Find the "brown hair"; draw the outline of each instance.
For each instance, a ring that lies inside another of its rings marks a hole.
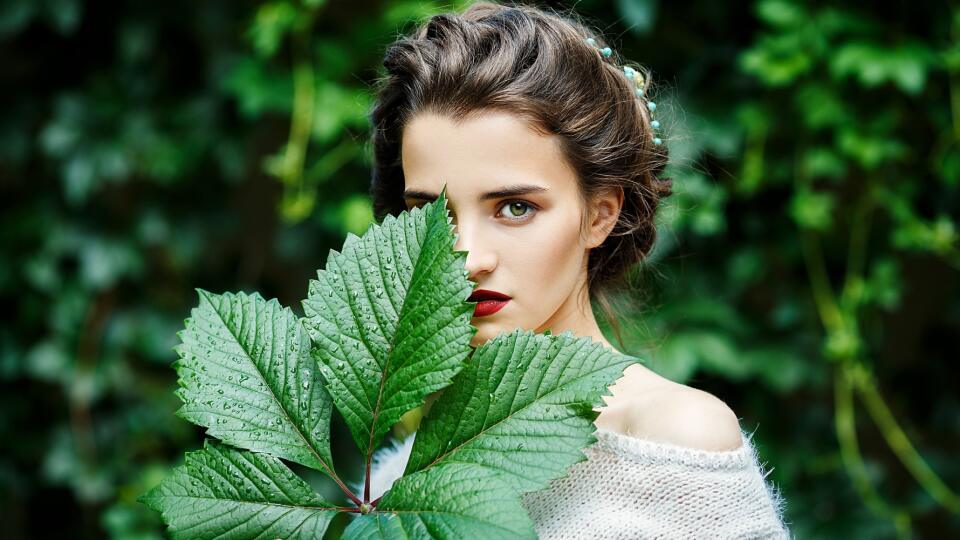
[[[634,96],[634,83],[625,76],[616,52],[606,59],[596,49],[608,46],[603,38],[575,16],[521,4],[506,5],[481,0],[460,13],[438,13],[420,25],[411,36],[402,37],[388,47],[382,63],[388,73],[378,80],[376,101],[371,114],[374,165],[370,191],[377,220],[405,210],[403,172],[401,162],[401,137],[405,125],[417,114],[428,112],[459,120],[486,110],[509,112],[525,120],[534,131],[559,136],[561,150],[578,175],[582,203],[609,189],[623,189],[624,198],[617,223],[604,242],[590,251],[588,262],[588,288],[599,302],[622,347],[620,329],[603,289],[619,281],[635,263],[642,261],[652,249],[656,236],[654,215],[660,199],[671,194],[671,179],[660,177],[668,158],[666,146],[653,144],[654,134],[646,102],[649,97],[649,72],[641,66],[630,65],[645,78],[644,98]],[[589,36],[596,40],[596,46],[586,43]]]

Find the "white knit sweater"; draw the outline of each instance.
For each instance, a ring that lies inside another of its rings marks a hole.
[[[658,539],[691,538],[717,539],[792,538],[782,518],[785,502],[779,490],[768,482],[750,435],[741,430],[742,446],[732,451],[708,451],[641,439],[616,432],[598,428],[595,434],[599,441],[583,450],[588,459],[572,466],[567,475],[556,479],[545,490],[523,494],[522,500],[534,523],[540,539]],[[373,455],[370,497],[377,498],[401,476],[409,456],[414,437],[380,449]]]

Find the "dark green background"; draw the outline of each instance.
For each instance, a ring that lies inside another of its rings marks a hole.
[[[653,69],[658,114],[672,154],[675,194],[660,211],[660,241],[648,264],[639,269],[633,308],[620,301],[628,350],[671,378],[715,393],[736,411],[786,498],[789,525],[798,538],[941,538],[960,535],[960,317],[958,221],[960,182],[960,11],[953,3],[757,2],[582,0],[575,7],[609,39],[616,53]],[[213,291],[258,291],[300,311],[308,280],[349,232],[361,233],[370,222],[368,112],[384,46],[444,4],[406,1],[242,1],[82,2],[75,0],[6,0],[0,3],[0,303],[7,313],[0,331],[0,518],[3,538],[161,538],[159,517],[134,501],[202,442],[201,430],[175,417],[174,335],[197,302],[194,286]],[[355,479],[361,473],[339,418],[333,430],[339,467]],[[338,494],[316,474],[308,478],[329,497]]]

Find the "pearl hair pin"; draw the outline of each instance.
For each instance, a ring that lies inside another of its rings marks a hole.
[[[644,98],[644,91],[645,80],[642,74],[630,66],[623,66],[623,72],[626,77],[634,82],[634,92],[637,97]],[[662,144],[662,140],[656,132],[660,127],[660,122],[656,120],[651,120],[650,126],[655,130],[652,141],[654,145],[658,145]],[[604,58],[609,58],[612,54],[610,47],[597,48]],[[646,105],[651,114],[656,110],[657,106],[655,102],[647,100]],[[584,41],[596,49],[598,44],[594,38],[590,37]]]

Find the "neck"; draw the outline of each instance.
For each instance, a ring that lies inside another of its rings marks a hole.
[[[592,308],[589,292],[584,279],[552,317],[537,329],[538,334],[550,328],[552,334],[558,334],[569,330],[578,336],[588,337],[595,341],[599,342],[605,346],[617,351],[603,335],[598,324]]]

